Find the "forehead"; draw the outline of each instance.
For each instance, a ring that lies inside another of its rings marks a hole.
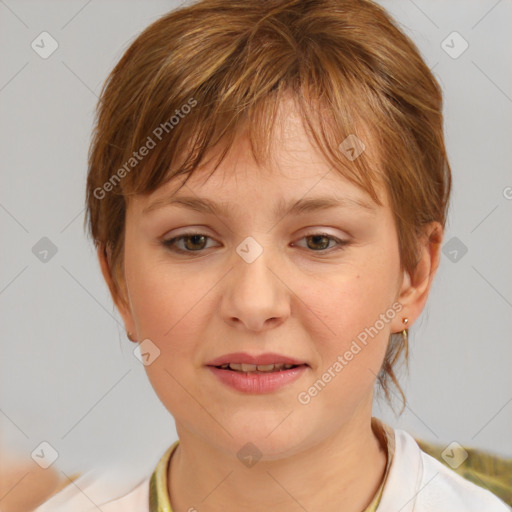
[[[245,126],[244,130],[237,133],[233,143],[217,169],[213,165],[224,149],[222,141],[207,152],[200,165],[186,180],[183,175],[175,176],[141,200],[143,211],[150,211],[164,204],[172,197],[186,197],[189,204],[193,202],[195,194],[210,199],[210,207],[214,201],[217,211],[223,204],[236,203],[241,193],[250,191],[255,197],[264,191],[265,196],[272,196],[276,214],[293,200],[305,199],[323,197],[329,200],[335,199],[365,207],[370,211],[378,206],[364,190],[352,182],[330,164],[309,133],[293,99],[287,96],[279,106],[269,139],[268,158],[258,164],[253,156],[251,139],[249,135],[250,126]],[[375,163],[375,168],[379,167],[375,148],[365,130],[365,157]],[[380,182],[376,186],[379,198],[386,207],[388,200]],[[346,159],[345,166],[354,165],[353,161]],[[208,210],[208,201],[203,201],[204,211]],[[200,201],[195,201],[197,207],[201,207]]]
[[[386,208],[385,201],[379,206],[362,190],[322,162],[308,165],[301,162],[300,167],[287,166],[284,172],[279,168],[270,172],[268,168],[263,176],[258,169],[251,169],[250,163],[245,166],[242,173],[237,172],[237,165],[233,168],[220,168],[213,173],[206,176],[204,172],[193,175],[186,183],[172,181],[159,189],[144,201],[139,203],[139,209],[144,217],[169,206],[226,218],[232,218],[244,213],[265,209],[265,216],[269,215],[275,219],[280,219],[287,215],[300,215],[338,208],[360,215],[375,217],[380,209]]]

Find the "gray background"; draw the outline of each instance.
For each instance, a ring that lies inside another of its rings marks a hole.
[[[55,466],[66,473],[120,463],[135,478],[148,472],[176,436],[173,419],[156,397],[125,333],[99,269],[92,243],[83,230],[86,160],[95,104],[103,81],[129,44],[143,28],[178,4],[172,1],[29,1],[0,0],[0,119],[1,182],[0,195],[1,256],[0,275],[1,340],[0,377],[0,448],[27,458],[41,441],[48,441],[60,454]],[[411,331],[410,377],[400,378],[409,404],[399,419],[384,405],[375,404],[375,415],[417,437],[444,444],[454,441],[512,456],[512,278],[512,232],[510,225],[512,206],[512,73],[511,0],[449,1],[382,1],[419,47],[444,89],[447,143],[453,171],[454,186],[445,242],[456,237],[445,250],[428,304]],[[48,59],[42,59],[30,46],[41,31],[48,31],[60,46]],[[440,45],[455,30],[468,42],[469,48],[455,60]],[[42,263],[31,250],[45,236],[58,248],[55,255]]]

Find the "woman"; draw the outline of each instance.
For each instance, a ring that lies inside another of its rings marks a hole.
[[[87,189],[88,222],[105,279],[132,341],[139,344],[140,356],[156,394],[175,419],[179,440],[164,454],[154,472],[129,494],[101,506],[102,511],[229,511],[233,510],[414,511],[505,511],[509,508],[491,493],[467,481],[420,450],[408,432],[393,429],[371,415],[376,383],[391,403],[390,386],[399,387],[394,371],[401,355],[408,356],[408,331],[424,309],[438,264],[452,181],[443,138],[441,89],[415,47],[380,6],[365,0],[287,0],[254,2],[203,0],[170,13],[149,26],[131,45],[112,72],[102,92],[91,150]]]

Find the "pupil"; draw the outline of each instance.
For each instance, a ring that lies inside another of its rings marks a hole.
[[[193,244],[191,245],[196,245],[197,243],[197,239],[203,239],[203,244],[199,243],[199,245],[204,245],[204,235],[191,235],[186,238],[187,243],[186,244],[188,249],[194,250],[195,249],[200,249],[203,247],[191,247],[188,241],[193,240],[194,240]]]
[[[325,244],[320,243],[321,246],[320,249],[324,249],[328,247],[329,241],[328,237],[321,235],[313,235],[309,237],[307,237],[313,240],[323,239],[326,243],[327,244],[323,243]],[[314,244],[318,243],[315,241]],[[314,247],[309,247],[312,248],[316,248]]]

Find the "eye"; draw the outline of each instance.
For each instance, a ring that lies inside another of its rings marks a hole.
[[[199,252],[205,249],[206,241],[211,238],[209,236],[199,233],[187,233],[167,240],[163,240],[162,243],[164,246],[175,252],[180,253],[186,253]],[[185,249],[179,248],[176,244],[183,241]]]
[[[337,247],[333,250],[343,249],[343,247],[349,244],[349,241],[340,239],[326,233],[311,233],[304,236],[301,240],[307,240],[306,246],[314,252],[324,252],[328,249],[331,242],[335,242]]]

